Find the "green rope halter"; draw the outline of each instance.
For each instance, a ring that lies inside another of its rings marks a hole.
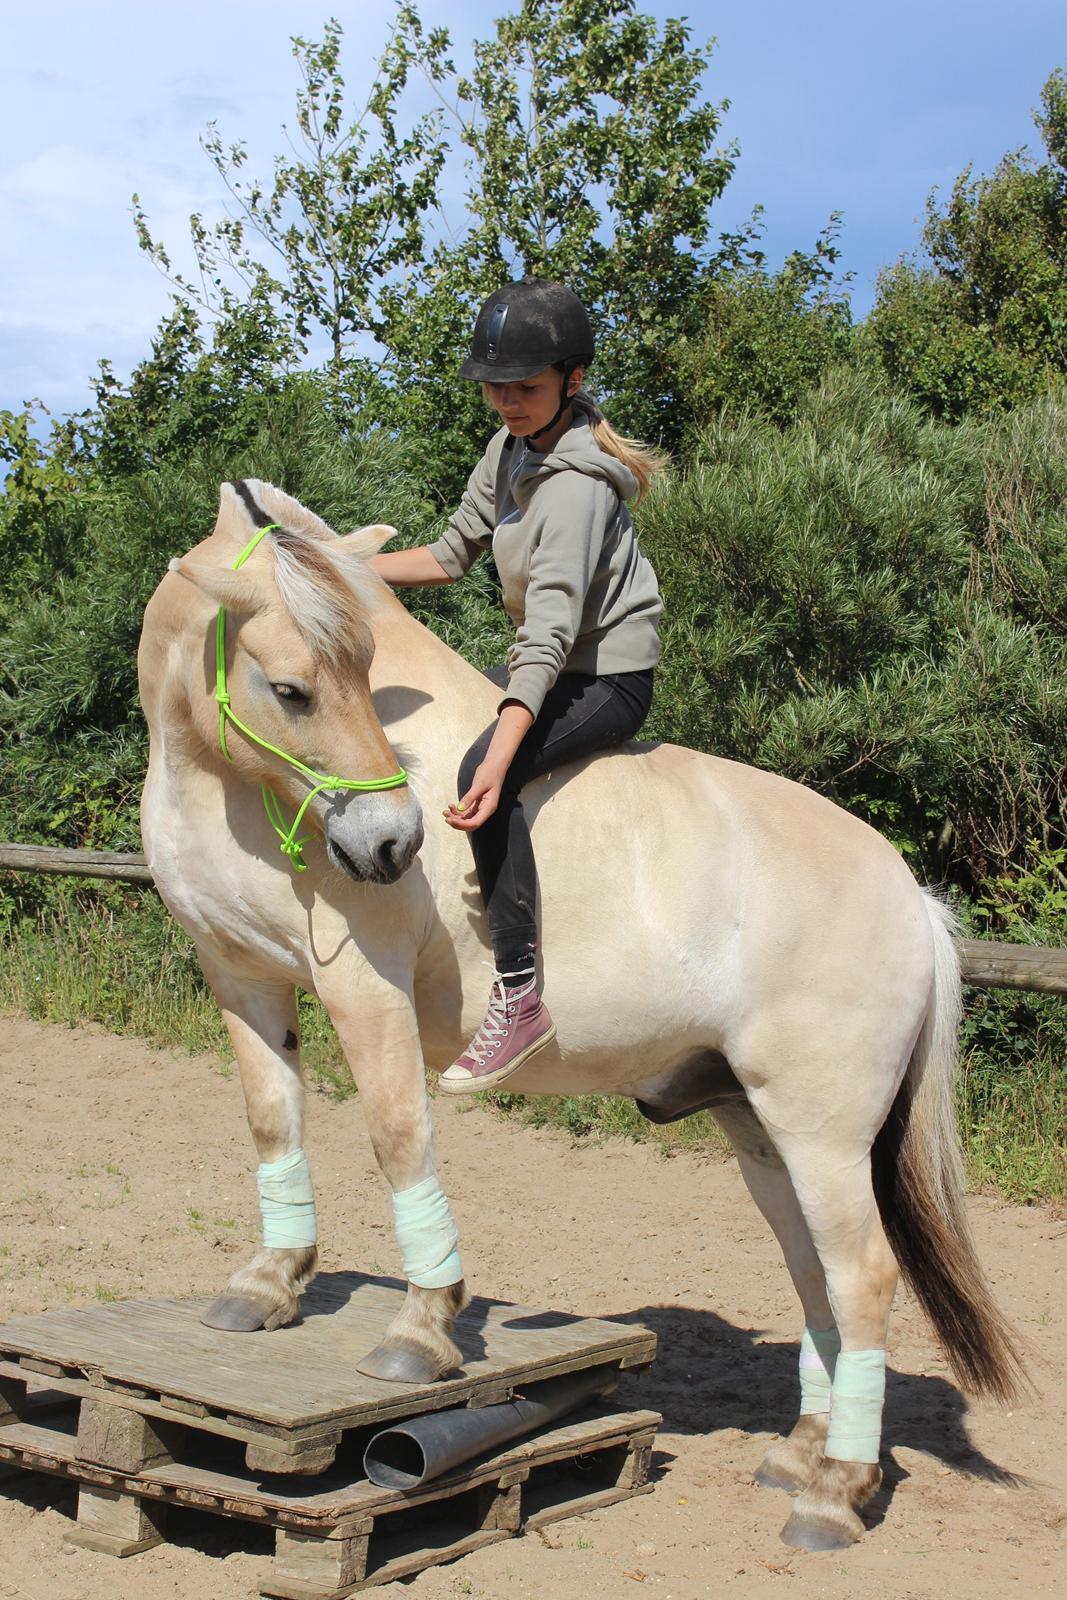
[[[312,780],[314,785],[304,799],[291,826],[286,830],[280,804],[274,793],[264,784],[261,789],[264,806],[269,822],[281,841],[280,848],[294,871],[304,872],[303,848],[311,836],[299,839],[297,834],[307,808],[320,792],[327,790],[378,791],[399,787],[407,782],[407,773],[401,768],[393,776],[376,780],[346,780],[337,776],[320,774],[289,754],[255,734],[233,712],[227,687],[225,659],[226,611],[220,606],[216,619],[216,701],[219,707],[219,739],[221,751],[227,761],[232,761],[226,742],[227,719],[249,740],[280,758]],[[232,570],[238,570],[252,553],[266,534],[281,525],[271,523],[259,529],[234,562]]]

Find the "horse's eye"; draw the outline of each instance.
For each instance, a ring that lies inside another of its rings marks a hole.
[[[272,688],[277,697],[293,707],[306,707],[310,702],[310,697],[304,690],[289,682],[280,681],[272,683]]]

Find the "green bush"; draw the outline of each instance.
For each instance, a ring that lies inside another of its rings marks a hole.
[[[850,360],[852,341],[849,301],[828,284],[829,268],[818,269],[821,257],[797,256],[777,275],[755,266],[726,272],[710,280],[703,291],[698,321],[705,332],[681,342],[678,360],[688,433],[698,432],[722,412],[740,407],[783,425],[793,420],[805,394],[819,383],[830,366]]]
[[[858,369],[835,369],[785,430],[745,410],[725,413],[696,440],[690,464],[653,493],[640,516],[640,535],[663,581],[667,619],[653,730],[659,736],[777,771],[818,788],[887,832],[928,878],[970,885],[1019,858],[1027,839],[1045,830],[1062,839],[1067,737],[1067,632],[1064,614],[1067,401],[1050,399],[1005,421],[971,422],[957,429],[934,421]]]
[[[862,330],[861,350],[881,366],[896,388],[909,393],[935,415],[949,419],[1014,406],[1062,385],[1067,371],[1064,329],[1067,316],[1067,77],[1059,69],[1050,75],[1042,92],[1042,112],[1035,117],[1049,159],[1040,164],[1024,151],[1007,154],[990,177],[973,179],[969,168],[958,178],[943,208],[930,196],[920,258],[900,261],[881,275],[877,301]]]

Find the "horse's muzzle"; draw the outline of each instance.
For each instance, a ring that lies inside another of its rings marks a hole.
[[[424,834],[421,810],[412,795],[409,805],[400,809],[388,803],[385,796],[360,796],[353,805],[350,801],[342,815],[328,821],[326,829],[327,853],[333,864],[356,881],[383,884],[394,883],[408,870],[422,845]]]

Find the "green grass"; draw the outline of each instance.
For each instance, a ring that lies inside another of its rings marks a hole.
[[[44,1022],[74,1025],[97,1024],[118,1035],[143,1038],[160,1047],[217,1055],[219,1072],[228,1077],[232,1072],[230,1041],[214,997],[203,978],[192,943],[152,892],[117,888],[87,889],[62,883],[27,915],[9,914],[4,925],[0,969],[0,1008]],[[303,1060],[308,1077],[340,1101],[357,1092],[328,1015],[314,997],[301,994],[298,1002]]]
[[[1019,1203],[1067,1199],[1067,1002],[1060,996],[1005,992],[969,992],[959,1084],[960,1133],[972,1186],[995,1191]]]

